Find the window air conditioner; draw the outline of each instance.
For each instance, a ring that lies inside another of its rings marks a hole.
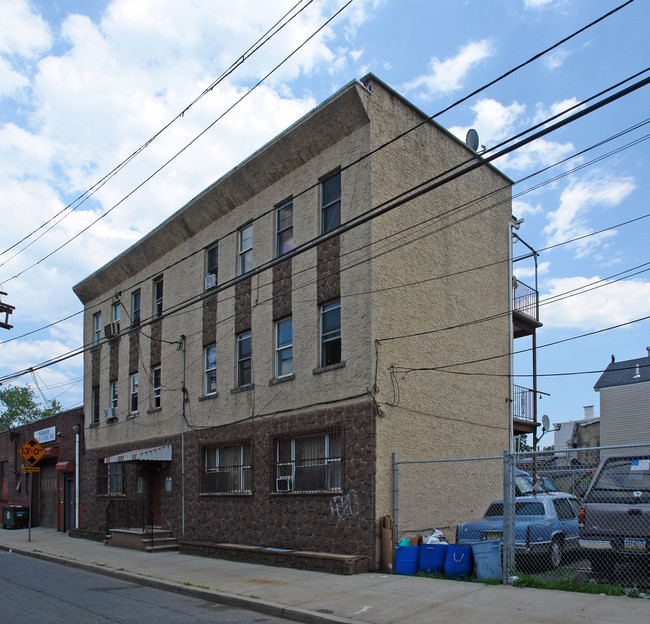
[[[276,479],[276,491],[281,492],[288,491],[292,491],[292,476],[284,476]]]
[[[113,322],[104,326],[104,334],[105,338],[111,338],[119,334],[120,328],[119,323]]]
[[[214,274],[208,274],[205,278],[205,290],[210,289],[216,286],[217,282],[217,276]]]
[[[111,407],[113,408],[107,408],[103,410],[104,420],[108,421],[118,419],[117,408]]]

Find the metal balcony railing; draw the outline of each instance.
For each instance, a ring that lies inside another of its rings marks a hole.
[[[535,417],[534,410],[534,405],[535,395],[533,391],[527,388],[515,385],[514,387],[513,406],[513,419],[533,422]]]
[[[513,310],[525,315],[539,322],[538,292],[533,288],[520,281],[515,279],[513,282]]]

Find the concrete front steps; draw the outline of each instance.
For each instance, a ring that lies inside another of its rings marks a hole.
[[[109,530],[106,541],[106,545],[149,552],[178,551],[179,547],[176,538],[172,536],[172,532],[154,526],[153,531],[153,541],[150,532],[139,529],[125,529],[113,528]]]

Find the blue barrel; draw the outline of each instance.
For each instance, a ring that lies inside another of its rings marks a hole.
[[[416,574],[418,570],[420,546],[397,546],[395,554],[395,571],[397,574],[408,575],[412,575]]]
[[[444,565],[447,551],[449,545],[446,543],[433,543],[431,544],[422,544],[420,548],[419,571],[427,573],[442,573],[444,569]]]
[[[450,544],[447,550],[444,567],[445,576],[450,579],[470,576],[473,571],[473,564],[472,547],[468,545]]]

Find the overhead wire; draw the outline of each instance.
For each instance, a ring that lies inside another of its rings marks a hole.
[[[538,59],[621,10],[633,2],[634,0],[627,1],[596,19],[552,45],[465,96],[407,130],[401,133],[342,168],[342,171],[354,165],[405,136],[416,129],[434,119],[478,94]],[[81,235],[102,219],[148,182],[210,129],[226,114],[242,101],[247,95],[255,89],[317,34],[345,9],[354,0],[350,0],[345,5],[288,56],[204,130],[158,169],[124,197],[78,233],[63,244],[37,262],[5,281],[10,281],[18,277],[50,257]],[[312,185],[293,197],[297,197],[311,190],[316,185]],[[266,215],[258,215],[254,220]]]
[[[236,278],[220,286],[219,289],[224,290],[231,287],[237,282],[262,272],[281,261],[304,252],[308,248],[312,248],[322,240],[331,238],[338,235],[344,228],[346,232],[359,224],[348,223],[342,225],[338,228],[327,234],[316,238],[308,245],[306,244],[289,253],[281,258],[273,260],[257,268],[240,278]],[[647,85],[650,79],[645,79],[600,102],[550,126],[540,132],[545,135],[557,128],[572,122],[572,120],[582,117],[592,111],[632,92],[635,90]],[[213,292],[203,293],[164,313],[160,318],[176,313],[212,294]],[[407,198],[403,198],[401,193],[402,198],[397,202],[391,203],[390,201],[382,203],[381,215],[386,212],[387,208],[392,209],[403,204],[412,199],[412,195]],[[533,137],[529,137],[521,141],[514,147],[504,148],[509,152],[513,151],[522,145],[531,141],[538,137],[540,133],[536,133]],[[79,354],[87,347],[82,347],[65,355],[60,359],[55,362],[63,361]],[[429,192],[442,184],[438,182],[433,185],[425,189],[420,189],[415,196],[420,196],[425,192]],[[363,215],[363,223],[368,220],[368,213],[373,213],[372,209]],[[497,158],[501,156],[501,153],[496,153],[491,158]],[[454,174],[452,179],[456,178],[458,174]],[[49,363],[44,363],[44,365],[52,365]],[[25,372],[14,375],[19,376]],[[484,162],[479,161],[479,166]],[[472,171],[475,165],[471,166]]]
[[[291,17],[281,24],[304,0],[300,0],[269,28],[262,36],[231,64],[228,68],[181,111],[144,143],[88,189],[37,228],[0,253],[0,257],[30,238],[62,214],[67,213],[42,235],[24,247],[16,254],[0,264],[0,268],[30,246],[78,208],[124,168],[161,135],[173,124],[184,116],[190,109],[238,68],[242,64],[252,56],[311,4],[315,0],[307,0],[306,4]]]
[[[281,67],[346,9],[355,0],[349,0],[287,56],[241,96],[203,130],[146,178],[110,208],[105,211],[89,224],[39,260],[4,281],[5,283],[14,280],[51,257],[75,240],[112,212],[175,160],[219,122],[225,116],[261,85],[268,78]]]

